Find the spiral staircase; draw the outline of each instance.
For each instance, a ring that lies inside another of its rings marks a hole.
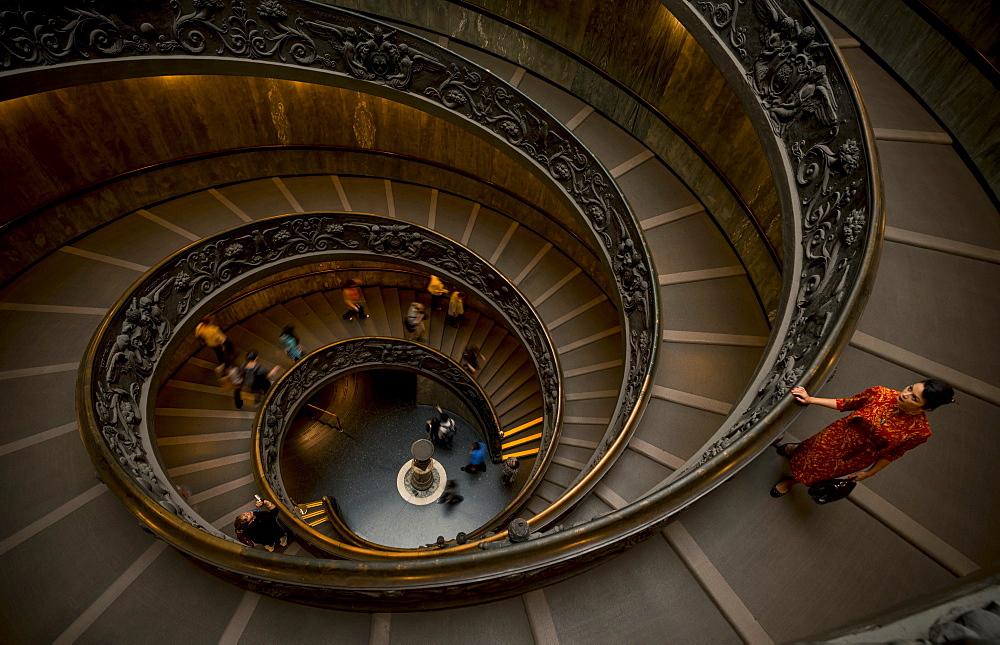
[[[863,484],[849,502],[818,508],[798,492],[778,501],[765,494],[782,469],[773,453],[760,455],[641,542],[614,558],[520,592],[514,575],[492,596],[469,597],[467,606],[437,610],[325,609],[287,602],[273,589],[246,590],[221,581],[157,539],[93,476],[94,467],[76,435],[77,373],[89,342],[107,312],[143,273],[196,240],[269,217],[310,212],[370,213],[434,230],[490,261],[529,301],[553,340],[564,390],[562,425],[550,460],[520,515],[530,519],[572,489],[602,450],[625,373],[620,312],[606,277],[596,274],[588,245],[563,225],[509,216],[498,209],[492,183],[478,179],[459,191],[379,172],[377,162],[360,162],[356,172],[263,173],[249,180],[211,182],[193,191],[166,185],[158,196],[83,232],[13,277],[0,293],[4,430],[0,445],[7,512],[0,558],[5,584],[0,621],[10,642],[151,640],[280,641],[333,637],[344,642],[462,642],[595,642],[615,637],[626,642],[769,642],[798,640],[883,615],[997,566],[996,461],[1000,459],[991,436],[1000,396],[995,332],[1000,235],[995,202],[937,121],[850,33],[826,18],[870,113],[883,173],[887,230],[877,275],[864,315],[820,393],[838,397],[877,383],[900,387],[924,374],[952,381],[961,401],[932,415],[934,440]],[[735,250],[713,195],[695,196],[667,163],[635,136],[634,123],[611,119],[546,78],[553,73],[509,61],[517,56],[460,27],[451,32],[387,10],[387,16],[510,80],[574,133],[615,179],[639,222],[656,270],[663,340],[643,412],[619,457],[559,523],[569,527],[635,507],[698,457],[742,399],[768,344],[776,301]],[[189,489],[191,509],[230,537],[234,515],[251,507],[256,485],[246,447],[254,410],[233,411],[229,393],[218,387],[208,354],[190,345],[155,394],[154,419],[160,457],[173,482]],[[288,363],[274,347],[277,329],[294,323],[307,350],[354,336],[403,336],[401,313],[408,302],[426,297],[416,289],[365,283],[373,317],[361,324],[338,318],[339,279],[317,277],[313,289],[287,297],[244,298],[247,316],[237,316],[226,330],[239,348],[263,350],[266,363]],[[543,406],[526,351],[501,321],[475,309],[457,332],[432,315],[427,344],[453,357],[477,343],[486,357],[479,378],[506,429],[538,417]],[[833,417],[809,408],[786,433],[801,439]],[[295,541],[285,552],[291,567],[308,553]]]

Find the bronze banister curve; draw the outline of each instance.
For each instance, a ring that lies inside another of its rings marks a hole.
[[[379,548],[379,545],[365,541],[354,533],[346,524],[342,519],[339,505],[335,498],[324,495],[322,499],[323,506],[329,519],[334,535],[339,537],[350,545],[365,547],[373,549]]]
[[[299,411],[315,393],[335,380],[352,372],[368,369],[402,369],[436,380],[458,395],[475,417],[476,424],[495,462],[500,460],[501,425],[487,394],[473,377],[455,361],[441,352],[416,342],[388,337],[371,336],[340,341],[315,350],[298,361],[278,379],[261,402],[251,433],[252,456],[251,461],[257,483],[267,498],[279,502],[279,514],[286,525],[315,546],[335,555],[350,557],[354,554],[342,550],[340,541],[331,539],[301,522],[287,493],[280,473],[279,460],[285,434]],[[495,525],[495,520],[490,521],[468,534],[474,537]],[[387,551],[406,551],[402,549],[378,547]],[[348,544],[356,544],[359,540],[353,539]]]
[[[327,561],[264,553],[210,537],[179,510],[147,503],[162,496],[141,457],[144,438],[129,430],[142,423],[141,410],[130,403],[137,388],[81,389],[81,431],[116,444],[120,452],[95,454],[95,462],[110,461],[101,472],[131,475],[111,485],[141,519],[181,550],[214,568],[222,576],[259,591],[319,603],[365,609],[432,607],[474,602],[477,594],[505,597],[572,574],[655,533],[675,513],[709,492],[760,453],[798,412],[786,394],[794,384],[818,385],[846,345],[866,296],[878,254],[883,216],[871,132],[845,67],[831,39],[803,0],[738,0],[727,2],[663,0],[714,58],[740,96],[758,129],[782,198],[787,253],[780,316],[755,378],[719,432],[675,478],[633,503],[594,520],[499,549],[479,552],[469,545],[383,561]],[[265,23],[271,27],[259,41],[228,42],[215,21],[223,9],[210,3],[186,15],[175,1],[176,15],[165,19],[145,6],[124,8],[111,25],[97,55],[142,57],[151,49],[137,34],[161,35],[158,45],[164,53],[197,55],[207,49],[219,57],[267,57],[291,65],[323,67],[410,96],[418,90],[532,158],[574,201],[601,247],[621,289],[626,379],[612,425],[584,479],[600,472],[623,446],[634,423],[658,348],[656,294],[651,267],[636,225],[608,174],[564,131],[509,86],[427,42],[405,35],[412,47],[384,70],[375,70],[356,52],[360,40],[401,43],[369,20],[363,31],[345,26],[357,16],[304,2],[260,5],[293,7],[294,21],[273,12],[250,18],[246,7],[225,16],[242,31]],[[156,330],[171,332],[152,300],[175,285],[143,283],[103,322],[100,333],[132,327],[140,342],[120,333],[112,358],[81,367],[81,383],[87,386],[103,371],[126,365],[135,372],[148,370],[146,348],[156,353]],[[581,479],[560,502],[567,508],[587,491]],[[309,29],[316,21],[328,23],[324,37],[342,49],[331,48]],[[92,48],[92,41],[78,37],[73,47]],[[31,60],[17,65],[42,65],[42,54]],[[80,52],[68,52],[65,60],[80,60]],[[53,17],[52,30],[69,23]],[[416,49],[429,65],[416,65]]]
[[[187,523],[218,537],[225,537],[195,515],[175,491],[159,463],[153,437],[145,420],[153,417],[158,382],[173,351],[185,341],[197,319],[227,299],[245,283],[285,269],[316,262],[340,259],[374,258],[420,269],[448,278],[492,306],[529,352],[540,385],[544,419],[540,455],[529,481],[514,503],[523,503],[541,477],[558,434],[562,395],[558,358],[544,324],[514,285],[492,268],[487,261],[434,231],[386,217],[354,213],[306,213],[262,219],[192,243],[152,269],[113,306],[92,340],[80,372],[78,417],[85,444],[108,482],[141,518],[145,512],[132,504],[138,494],[141,507],[155,504]],[[165,527],[153,523],[154,530],[163,535]]]
[[[831,37],[804,0],[739,0],[733,3],[709,1],[661,0],[699,41],[727,77],[748,111],[770,160],[783,210],[786,268],[779,316],[755,375],[721,427],[697,455],[665,481],[671,481],[705,469],[722,458],[734,465],[746,462],[772,442],[801,410],[787,394],[794,385],[820,386],[848,342],[872,286],[880,252],[884,222],[881,182],[871,127],[845,63]]]
[[[342,9],[303,0],[248,5],[172,0],[167,8],[121,3],[113,14],[105,15],[79,0],[65,3],[64,11],[47,7],[39,11],[9,11],[0,15],[0,46],[5,35],[14,34],[23,39],[10,61],[10,71],[0,73],[0,84],[22,82],[44,87],[50,70],[66,62],[99,65],[103,59],[128,60],[128,75],[153,75],[164,66],[183,74],[185,59],[199,57],[192,70],[271,75],[286,67],[296,79],[359,88],[455,119],[515,152],[572,205],[582,228],[599,249],[618,289],[608,294],[618,307],[622,321],[623,363],[626,381],[620,391],[612,421],[583,473],[602,473],[616,460],[634,430],[659,351],[659,304],[654,271],[642,234],[613,178],[568,129],[510,84],[465,59],[422,38]],[[589,476],[588,487],[574,486],[572,495],[557,499],[546,518],[551,520],[568,512],[597,479]],[[246,66],[246,62],[267,62],[264,66]],[[113,76],[125,67],[114,66]]]

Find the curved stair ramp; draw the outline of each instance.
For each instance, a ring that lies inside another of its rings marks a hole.
[[[837,508],[836,513],[807,513],[799,506],[778,506],[759,497],[776,475],[776,466],[766,458],[740,474],[716,494],[710,495],[664,531],[668,546],[655,539],[589,573],[523,596],[524,606],[501,600],[475,608],[434,614],[435,620],[459,627],[474,616],[481,621],[502,617],[509,633],[542,641],[557,635],[565,640],[603,633],[609,614],[621,615],[621,604],[607,602],[609,587],[631,601],[629,610],[640,618],[616,629],[616,635],[689,634],[716,639],[780,640],[803,637],[824,625],[840,624],[846,615],[859,615],[943,583],[945,578],[924,555],[908,550],[910,541],[957,575],[995,559],[995,541],[983,538],[996,514],[967,511],[973,497],[948,484],[933,487],[952,513],[929,512],[940,505],[913,504],[905,483],[954,469],[907,459],[869,483],[878,494],[865,499],[860,509]],[[53,467],[73,477],[45,478],[54,484],[33,486],[36,503],[15,514],[3,549],[13,581],[43,575],[37,568],[29,572],[8,559],[26,562],[30,554],[51,554],[64,539],[47,539],[81,516],[86,526],[115,526],[112,536],[105,532],[99,541],[86,531],[75,533],[101,567],[88,569],[81,558],[61,563],[46,575],[64,581],[58,596],[85,577],[89,587],[75,603],[43,602],[52,594],[37,587],[17,600],[21,608],[45,603],[51,610],[44,623],[29,622],[30,612],[22,612],[15,635],[111,636],[132,617],[145,614],[141,599],[149,588],[170,591],[161,582],[179,571],[194,572],[157,542],[152,544],[89,478],[86,461],[71,434],[71,400],[51,394],[69,389],[82,348],[72,340],[88,335],[107,306],[138,274],[148,260],[108,236],[94,238],[92,247],[57,254],[30,270],[3,292],[6,329],[31,328],[35,334],[51,332],[66,343],[41,348],[29,357],[9,349],[4,355],[5,401],[32,401],[45,391],[47,405],[38,406],[17,427],[37,434],[15,438],[4,446],[5,455],[29,466],[37,450],[65,442],[65,450],[47,451],[48,464],[33,469],[41,475]],[[919,347],[905,350],[907,340],[883,329],[884,337],[857,333],[829,387],[832,396],[865,384],[875,375],[886,382],[909,378],[913,372],[950,377],[968,397],[947,418],[940,412],[934,419],[934,430],[942,439],[959,435],[950,428],[975,429],[991,427],[982,420],[996,415],[991,374],[976,369],[967,357],[941,352],[928,359]],[[196,573],[177,582],[189,592],[176,610],[189,613],[198,601],[201,617],[226,636],[307,633],[323,619],[311,609],[284,604],[202,578]],[[919,263],[933,265],[944,253],[962,267],[963,277],[989,281],[993,241],[985,234],[973,240],[952,240],[980,247],[976,257],[955,252],[956,245],[914,236],[893,236],[891,215],[929,214],[935,208],[893,208],[892,176],[898,159],[889,164],[882,150],[890,205],[889,249],[899,249],[883,257],[883,266],[915,267],[909,259],[896,266],[898,257],[920,256]],[[942,180],[940,192],[959,196],[971,231],[995,219],[995,211],[981,205],[982,193],[944,145],[934,178]],[[832,541],[818,545],[830,567],[838,569],[823,578],[841,582],[818,590],[802,567],[786,576],[788,558],[816,563],[817,533],[844,533],[844,545],[855,539],[861,529],[881,562],[857,561],[857,550],[847,554]],[[388,614],[365,615],[336,613],[338,633],[347,640],[365,640],[369,634],[394,635],[420,623],[420,615]],[[950,561],[913,531],[913,518],[958,548]],[[989,459],[971,463],[945,441],[935,441],[946,462],[986,469]],[[878,584],[860,570],[894,572],[910,569],[905,584]],[[895,310],[890,299],[874,298],[867,319],[882,320]],[[778,607],[770,601],[791,583],[811,590]],[[886,88],[891,81],[875,73],[868,78],[855,71],[863,91]],[[686,408],[680,400],[660,399],[676,414],[681,411],[697,419],[711,406]],[[597,504],[602,513],[622,502],[596,489],[600,504],[591,496],[583,505]],[[970,337],[984,337],[974,328],[983,318],[970,312],[959,326]],[[646,448],[640,449],[678,467],[686,454],[683,446],[672,450],[675,460]],[[747,538],[747,533],[785,539],[786,551],[763,547],[774,542]],[[697,338],[695,329],[683,342],[675,335],[665,337],[665,343],[706,344],[715,339]],[[866,594],[852,594],[854,605],[840,591],[864,583]],[[921,332],[922,339],[936,334],[933,314],[921,319],[934,333]],[[71,275],[76,287],[62,288],[58,275]],[[910,146],[882,141],[879,146],[908,152]],[[936,286],[927,292],[929,301],[947,297]],[[231,521],[233,510],[218,513],[220,527]],[[818,425],[822,416],[812,409],[803,418]],[[911,171],[901,171],[896,186],[904,189]],[[663,598],[678,600],[686,593],[683,612]],[[867,518],[869,512],[885,522],[890,531]],[[897,92],[884,105],[909,98]],[[887,292],[902,282],[894,279],[884,285]],[[923,309],[933,313],[939,303],[929,302]],[[735,532],[731,527],[748,525],[750,531]],[[163,242],[171,250],[184,241]],[[898,191],[895,200],[914,197]],[[877,129],[880,124],[878,111],[872,110]],[[580,591],[595,588],[593,597]],[[709,433],[713,424],[701,422]],[[87,575],[65,575],[85,570]]]
[[[733,460],[723,453],[736,443],[741,447],[732,454],[745,464],[780,427],[761,422],[788,416],[787,388],[805,374],[806,366],[820,369],[836,349],[837,332],[848,322],[842,318],[843,309],[863,296],[860,280],[878,240],[870,231],[867,211],[870,201],[876,223],[880,215],[874,190],[865,175],[829,198],[828,188],[849,180],[813,169],[802,172],[797,186],[804,208],[804,250],[794,245],[796,263],[804,269],[793,277],[786,273],[785,292],[798,292],[796,301],[786,296],[785,339],[783,347],[771,346],[755,378],[757,390],[749,392],[700,459],[692,459],[688,468],[650,496],[648,505],[634,504],[623,511],[624,522],[615,527],[616,536],[587,548],[604,554],[633,535],[642,535],[665,519],[658,513],[669,512],[720,483],[717,474],[728,470]],[[649,308],[657,303],[656,291],[649,292],[651,275],[625,204],[615,192],[597,193],[594,188],[608,186],[601,169],[588,165],[583,151],[576,151],[575,158],[549,157],[544,160],[553,178],[566,182],[580,172],[580,182],[562,184],[585,214],[618,286],[627,339],[625,382],[612,423],[596,453],[560,499],[531,519],[541,528],[565,514],[606,473],[629,440],[639,412],[631,407],[646,397],[649,365],[644,359],[655,357],[658,338],[650,340],[650,323],[658,317]],[[137,421],[125,413],[121,419],[105,408],[119,405],[123,395],[109,384],[121,373],[115,368],[108,371],[109,386],[97,383],[102,401],[96,408],[98,418],[123,425],[125,436],[105,436],[140,485],[159,497],[166,509],[197,525],[168,499],[154,473],[147,473],[143,454],[128,455],[135,442],[128,434]],[[443,85],[426,91],[452,108],[464,105],[454,92],[479,92],[478,81],[455,69]],[[810,155],[823,153],[816,144],[801,154],[799,142],[780,141],[781,135],[804,136],[804,131],[785,132],[784,127],[773,126],[778,137],[764,143],[779,154],[783,145],[795,152],[801,166],[811,166]],[[510,113],[492,122],[516,148],[534,150],[524,140],[527,126]],[[167,306],[162,294],[176,282],[182,290],[191,276],[183,271],[163,280],[149,295],[155,303],[133,302],[132,309]],[[371,243],[408,244],[405,228],[370,226]],[[857,164],[859,149],[855,139],[846,138],[839,152],[845,176],[868,167]],[[610,522],[604,518],[546,540],[573,542],[576,533],[601,532]],[[109,360],[139,374],[148,369],[144,362],[135,367],[136,357],[123,348]],[[848,234],[817,243],[815,230],[848,226]],[[843,134],[864,140],[865,133],[859,122],[847,121]],[[223,241],[226,255],[238,258],[248,250],[241,244]],[[265,238],[252,244],[271,255],[278,239]],[[853,202],[860,195],[852,220],[844,224],[841,210]],[[533,354],[544,380],[554,364]],[[170,310],[167,321],[156,329],[160,335],[173,324],[176,314]],[[521,549],[526,556],[542,555],[540,544]],[[201,265],[201,249],[184,261]],[[475,104],[469,108],[476,119],[484,119]],[[211,293],[217,286],[207,281],[201,291]],[[758,55],[757,65],[778,66]],[[319,221],[326,235],[337,227]],[[839,90],[846,94],[839,71],[835,73]],[[704,464],[711,466],[694,476],[691,470]],[[226,260],[222,263],[246,264],[248,259]],[[546,562],[545,576],[557,570]],[[251,265],[258,260],[254,250],[248,257]],[[831,267],[830,255],[843,258]],[[534,575],[543,575],[536,560]],[[181,299],[182,313],[191,305]],[[302,223],[304,233],[314,224]],[[560,564],[568,567],[573,558]],[[573,557],[584,557],[580,550]]]
[[[244,429],[255,414],[253,396],[243,392],[245,410],[222,410],[218,407],[231,407],[232,391],[220,387],[209,350],[204,350],[181,365],[158,395],[156,410],[157,444],[166,469],[176,485],[200,500],[219,492],[240,490],[244,496],[252,481],[250,453],[247,448],[250,432]],[[267,339],[276,338],[283,326],[294,324],[307,351],[352,338],[367,337],[361,323],[340,319],[340,290],[297,297],[270,308],[226,329],[238,352],[261,347],[262,359],[290,369],[292,362]],[[518,376],[519,386],[504,398],[497,391],[487,392],[499,413],[510,410],[500,421],[518,422],[525,416],[533,418],[525,424],[538,432],[521,443],[525,470],[531,470],[541,443],[542,402],[538,382],[525,367],[527,355],[521,343],[496,322],[495,315],[469,308],[464,322],[457,331],[448,326],[452,337],[476,332],[477,328],[494,331],[499,343],[510,336],[517,350],[495,360],[500,370],[518,374],[527,373],[527,377]],[[395,286],[367,287],[371,317],[382,321],[396,338],[406,337],[401,316],[386,316],[380,303],[395,302],[388,310],[403,311],[416,296],[418,286],[427,283],[424,275],[377,269],[360,270],[355,269],[331,274],[386,276],[411,289]],[[317,409],[321,415],[328,415],[325,426],[343,431],[345,421],[349,427],[365,421],[350,414],[353,396],[348,386],[334,406],[340,414]],[[306,303],[306,298],[320,298],[339,308],[332,316],[316,316]],[[283,282],[253,290],[239,299],[265,299],[267,290],[278,290],[286,294],[295,287]],[[452,349],[450,359],[459,361],[466,345],[454,346],[451,338],[438,350]],[[231,317],[238,300],[215,312],[220,321]],[[446,326],[443,310],[433,312],[431,325]],[[484,364],[493,360],[492,352],[484,357]],[[302,318],[289,315],[290,310],[297,310]],[[336,283],[342,283],[347,277],[335,277]],[[518,411],[529,404],[526,415]],[[212,428],[210,433],[190,434]]]
[[[403,221],[433,220],[443,232],[462,231],[462,237],[476,243],[479,253],[518,269],[513,279],[520,279],[549,323],[562,360],[572,361],[566,385],[570,406],[587,405],[590,416],[570,419],[589,434],[591,448],[609,421],[621,375],[621,360],[616,358],[620,332],[614,308],[601,291],[565,254],[544,241],[537,233],[477,204],[440,194],[430,217],[425,211],[431,204],[432,191],[423,188],[424,201],[412,208],[395,207],[394,212]],[[266,361],[276,364],[288,363],[272,341],[286,323],[296,324],[308,349],[307,331],[317,339],[380,331],[373,325],[389,325],[392,335],[402,336],[402,313],[414,298],[430,305],[419,278],[405,289],[384,292],[369,286],[365,291],[373,316],[360,324],[343,322],[339,315],[343,307],[339,289],[309,294],[270,308],[227,330],[238,347],[258,349]],[[427,339],[433,344],[438,337],[457,359],[465,346],[478,345],[486,359],[478,378],[495,399],[504,427],[511,427],[536,419],[541,403],[523,368],[529,358],[501,327],[471,311],[456,334],[444,322],[444,310],[432,312]],[[235,201],[256,219],[275,214],[269,207],[280,197],[279,184],[289,191],[296,203],[363,203],[378,211],[385,210],[386,195],[405,194],[419,188],[376,179],[287,177],[219,188],[220,194]],[[211,205],[219,203],[210,191],[181,197],[185,213],[211,212]],[[151,213],[177,213],[181,208],[169,202],[148,208]],[[204,361],[198,379],[214,379]],[[208,361],[211,354],[206,349],[199,360]],[[332,279],[329,286],[339,285],[342,280]],[[576,464],[582,457],[575,455],[571,463]],[[340,183],[342,195],[335,188]]]

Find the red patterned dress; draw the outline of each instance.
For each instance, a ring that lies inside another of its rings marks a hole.
[[[853,411],[850,415],[834,422],[812,437],[804,441],[793,451],[790,463],[793,476],[799,482],[809,486],[821,480],[847,475],[869,467],[882,457],[892,462],[909,450],[927,441],[931,434],[925,413],[910,415],[898,409],[897,402],[898,391],[876,385],[850,398],[836,400],[839,411]]]

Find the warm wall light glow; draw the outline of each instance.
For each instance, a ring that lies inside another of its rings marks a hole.
[[[207,79],[227,79],[232,77],[226,75],[210,74],[184,74],[182,75],[165,75],[149,77],[169,85],[185,84],[189,84],[197,82],[203,82]],[[273,83],[280,83],[283,89],[289,88],[298,90],[309,87],[315,87],[315,84],[294,80],[270,78],[266,77],[260,77]]]
[[[651,22],[651,30],[655,33],[662,31],[669,32],[686,31],[682,24],[676,18],[666,7],[661,5],[657,8],[656,13]]]
[[[162,82],[167,85],[175,85],[188,83],[192,79],[192,75],[174,75],[172,76],[164,76],[154,77]]]

